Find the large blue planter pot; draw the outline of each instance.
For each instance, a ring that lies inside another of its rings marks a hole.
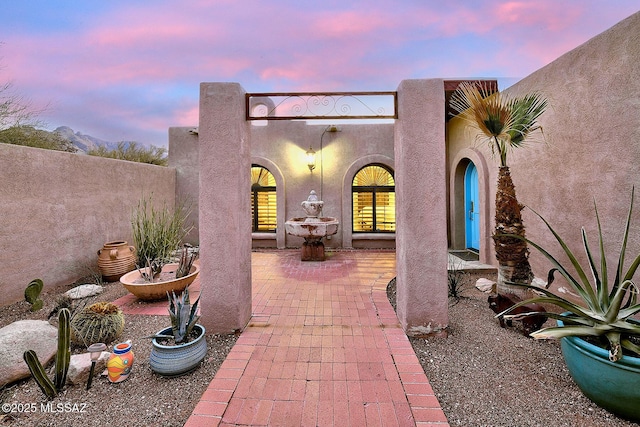
[[[152,341],[152,348],[149,361],[151,369],[156,373],[163,376],[171,377],[183,375],[197,368],[200,363],[204,358],[207,352],[207,344],[205,336],[205,329],[201,324],[196,324],[193,329],[199,332],[198,338],[186,344],[174,345],[170,346],[159,344],[155,337]],[[168,335],[172,334],[171,327],[158,331],[158,335]]]
[[[618,416],[634,421],[640,421],[640,358],[625,355],[619,361],[613,362],[609,361],[607,350],[589,343],[578,337],[567,337],[561,339],[561,346],[566,365],[574,381],[585,395],[597,405]],[[562,322],[558,320],[558,325],[563,326]]]

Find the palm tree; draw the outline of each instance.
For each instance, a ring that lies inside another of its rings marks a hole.
[[[496,256],[499,264],[498,293],[512,293],[524,296],[520,287],[510,286],[506,283],[532,284],[533,275],[528,259],[529,253],[525,239],[525,230],[521,215],[522,205],[517,201],[515,189],[507,162],[507,156],[510,150],[523,146],[526,139],[533,133],[543,129],[536,123],[547,107],[547,100],[542,95],[535,93],[519,97],[510,98],[498,92],[491,93],[484,87],[468,82],[462,82],[451,97],[451,107],[460,113],[459,117],[466,122],[468,126],[478,131],[477,139],[489,145],[493,156],[499,156],[500,162],[496,195],[494,240]],[[511,237],[507,235],[516,235],[522,238]]]

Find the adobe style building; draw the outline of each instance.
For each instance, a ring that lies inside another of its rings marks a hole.
[[[269,96],[249,96],[238,83],[202,83],[200,89],[200,119],[193,127],[169,128],[170,168],[0,144],[0,181],[6,183],[0,195],[0,212],[5,226],[0,233],[0,261],[5,267],[0,283],[6,305],[22,299],[25,286],[34,278],[42,278],[47,286],[63,285],[80,277],[78,267],[96,262],[96,252],[106,241],[131,240],[130,216],[141,197],[152,193],[159,206],[187,199],[194,204],[197,227],[189,240],[200,244],[202,256],[203,322],[210,333],[243,329],[251,314],[251,248],[296,248],[303,240],[284,233],[284,221],[304,215],[300,205],[314,189],[324,202],[323,214],[340,220],[339,232],[324,242],[328,248],[396,248],[399,319],[408,334],[439,333],[447,324],[447,250],[474,249],[482,263],[495,265],[491,237],[498,166],[487,147],[479,145],[458,119],[447,114],[447,98],[457,83],[447,79],[402,80],[392,95],[392,118],[365,121],[263,120],[278,103]],[[615,265],[632,187],[640,187],[640,13],[635,14],[502,91],[511,96],[537,91],[549,98],[549,108],[540,120],[544,130],[545,143],[533,143],[509,154],[509,162],[519,201],[543,215],[577,252],[581,252],[580,227],[584,226],[592,243],[597,237],[592,202],[597,201],[611,267]],[[523,212],[528,237],[555,253],[559,253],[545,225],[528,209]],[[628,249],[629,259],[640,253],[640,208],[636,207]],[[544,278],[548,267],[537,253],[530,254],[535,275]],[[305,155],[310,148],[316,153],[315,168],[310,170]],[[19,256],[25,244],[29,245],[29,256]]]
[[[487,147],[478,144],[459,119],[449,115],[448,98],[459,82],[445,79],[403,80],[396,91],[396,119],[381,123],[335,120],[318,124],[313,120],[250,120],[275,114],[278,100],[246,93],[238,83],[202,83],[199,126],[169,129],[170,159],[177,172],[177,196],[199,201],[199,229],[190,237],[201,245],[205,254],[224,241],[232,247],[228,260],[219,262],[235,272],[225,279],[230,283],[247,282],[250,278],[237,276],[238,267],[245,270],[251,248],[299,248],[303,239],[285,234],[284,221],[303,215],[300,204],[314,189],[324,202],[323,215],[339,218],[339,232],[324,244],[331,248],[396,248],[398,260],[399,317],[408,332],[434,332],[446,324],[446,249],[470,249],[478,253],[480,262],[495,265],[491,238],[498,164]],[[598,202],[604,233],[613,251],[619,244],[632,187],[640,183],[640,73],[640,13],[637,13],[503,91],[514,96],[536,91],[548,97],[549,107],[541,119],[545,141],[510,152],[509,163],[520,202],[544,215],[576,251],[580,251],[580,226],[596,239],[593,200]],[[553,239],[538,218],[527,209],[524,214],[528,237],[552,249]],[[532,252],[532,263],[537,276],[546,277],[546,262]],[[203,259],[203,281],[225,270],[224,266],[207,272],[207,259]],[[310,171],[305,157],[310,148],[316,152],[316,167]],[[637,252],[640,242],[635,235],[630,246]],[[248,316],[244,313],[224,313],[225,318]],[[243,297],[250,298],[250,287]],[[262,108],[262,115],[252,116]]]

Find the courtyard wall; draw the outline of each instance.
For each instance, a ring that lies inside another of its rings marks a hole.
[[[0,219],[0,263],[2,270],[0,277],[0,306],[22,300],[25,287],[33,279],[40,278],[45,282],[45,289],[71,283],[92,269],[97,269],[97,252],[107,241],[125,240],[131,244],[131,214],[140,199],[152,195],[155,206],[173,206],[175,201],[175,169],[157,166],[70,153],[4,144],[0,144]]]

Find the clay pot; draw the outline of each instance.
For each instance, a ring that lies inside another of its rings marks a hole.
[[[116,282],[124,274],[134,269],[136,260],[135,249],[133,246],[129,246],[126,241],[112,241],[104,244],[102,249],[97,252],[98,256],[98,266],[105,281],[110,282]]]
[[[131,372],[134,360],[134,354],[131,348],[131,340],[115,345],[106,366],[107,366],[108,378],[111,383],[118,383],[126,380]]]
[[[131,293],[140,299],[149,301],[167,298],[167,292],[181,292],[195,280],[200,270],[199,264],[193,264],[189,274],[181,278],[148,283],[141,279],[141,275],[139,270],[133,270],[125,274],[119,279],[123,286]],[[175,272],[178,267],[178,263],[170,263],[163,266],[162,272],[175,278]]]

